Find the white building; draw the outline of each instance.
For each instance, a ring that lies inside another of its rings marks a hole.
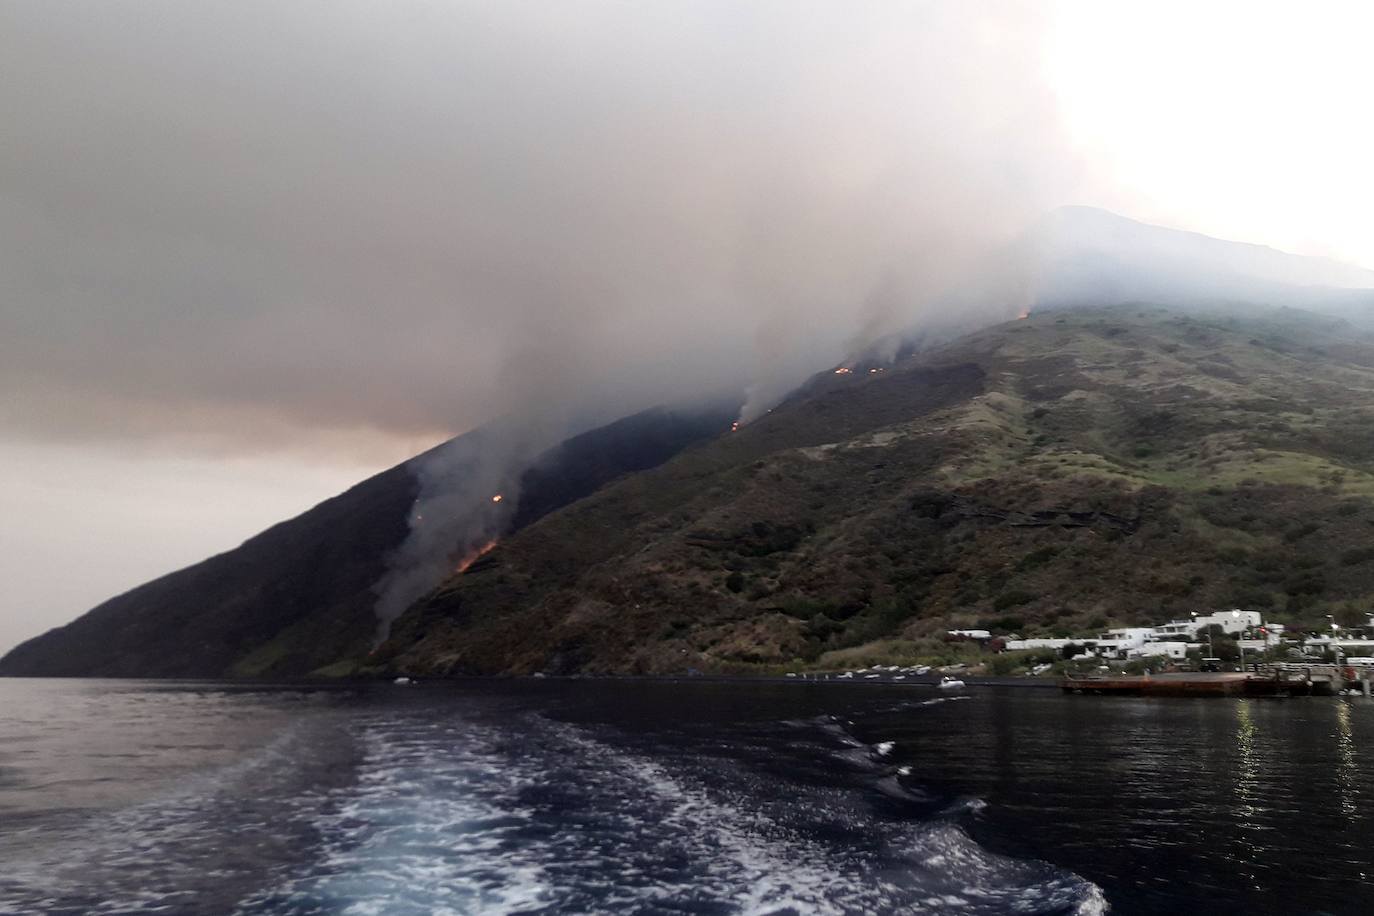
[[[1265,624],[1261,612],[1235,609],[1172,621],[1156,627],[1125,627],[1111,629],[1094,637],[1050,638],[1018,638],[1014,636],[1005,640],[1004,647],[1008,652],[1039,649],[1059,651],[1070,645],[1080,646],[1082,655],[1121,659],[1164,657],[1174,660],[1185,660],[1189,650],[1198,648],[1197,641],[1206,629],[1214,625],[1233,636],[1240,636],[1248,632],[1257,634],[1257,638],[1237,639],[1246,652],[1258,652],[1281,643],[1285,630],[1282,624]],[[1353,649],[1367,646],[1374,654],[1374,640],[1339,639],[1340,644]],[[951,636],[966,635],[970,638],[986,638],[972,635],[987,631],[950,631]],[[1330,636],[1307,642],[1322,647],[1331,642]]]
[[[1146,628],[1120,628],[1108,631],[1090,645],[1098,656],[1122,659],[1130,659],[1154,656],[1166,656],[1173,659],[1185,659],[1189,643],[1182,640],[1160,640],[1155,638],[1155,628]]]
[[[1323,650],[1333,647],[1337,647],[1344,653],[1348,654],[1352,652],[1374,652],[1374,640],[1362,638],[1353,638],[1323,636],[1319,637],[1310,637],[1303,642],[1305,647]]]
[[[1229,611],[1219,612],[1203,617],[1197,618],[1204,628],[1215,624],[1221,626],[1224,632],[1234,635],[1243,633],[1250,629],[1259,627],[1263,625],[1263,618],[1261,612],[1234,609]]]
[[[1190,644],[1186,642],[1176,641],[1160,641],[1156,640],[1147,642],[1138,648],[1129,651],[1128,657],[1144,657],[1165,656],[1173,660],[1185,660]]]
[[[1018,651],[1036,649],[1050,649],[1058,651],[1070,644],[1083,644],[1085,640],[1066,638],[1030,638],[1028,639],[1009,639],[1004,642],[1004,648],[1009,651]]]
[[[1110,647],[1119,651],[1127,651],[1138,648],[1155,639],[1154,627],[1137,627],[1135,628],[1118,628],[1109,630],[1098,638],[1097,643],[1100,647]]]
[[[1235,635],[1263,625],[1263,618],[1261,612],[1234,609],[1206,615],[1195,615],[1185,620],[1175,620],[1163,625],[1153,628],[1154,639],[1182,638],[1191,640],[1211,626],[1218,625],[1226,634]]]
[[[990,640],[992,637],[991,632],[985,629],[959,629],[947,631],[948,636],[952,638],[961,638],[975,640]]]

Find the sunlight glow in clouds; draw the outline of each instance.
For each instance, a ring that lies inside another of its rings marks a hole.
[[[1262,243],[1303,254],[1320,255],[1374,267],[1374,103],[1373,4],[1365,2],[1177,2],[1126,3],[1065,0],[1057,6],[1044,57],[1051,82],[1059,98],[1065,125],[1094,171],[1093,202],[1137,218],[1232,239]]]

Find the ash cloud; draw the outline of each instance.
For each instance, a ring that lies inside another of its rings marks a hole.
[[[287,438],[334,443],[351,432],[410,440],[484,429],[411,464],[422,485],[409,536],[377,590],[382,627],[509,521],[519,476],[537,454],[570,434],[646,407],[746,391],[745,422],[767,409],[810,374],[910,327],[971,320],[972,307],[943,296],[988,249],[1005,243],[1066,194],[1077,176],[1038,57],[1044,25],[1035,6],[1015,3],[571,2],[298,4],[148,0],[135,6],[19,0],[0,6],[0,111],[9,133],[0,153],[0,376],[0,436],[152,441],[181,435],[222,449],[265,450]],[[993,303],[1008,318],[1020,302]]]
[[[894,329],[941,318],[937,297],[983,249],[1007,239],[1066,193],[1077,172],[1040,73],[1041,20],[1034,6],[1006,3],[943,4],[666,2],[295,4],[150,0],[135,7],[22,0],[0,7],[0,110],[8,129],[0,161],[0,365],[0,432],[31,438],[155,438],[188,431],[248,451],[281,440],[283,429],[440,437],[501,417],[595,411],[607,417],[721,388],[751,389],[757,411],[815,369]]]

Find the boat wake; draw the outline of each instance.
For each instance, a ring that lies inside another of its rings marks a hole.
[[[154,801],[91,816],[57,842],[36,844],[32,854],[8,856],[0,883],[0,912],[45,913],[313,914],[696,913],[778,914],[921,913],[961,916],[1103,913],[1107,906],[1096,886],[1053,865],[1004,857],[979,846],[966,829],[982,802],[937,796],[892,762],[901,746],[861,743],[836,719],[702,732],[663,730],[648,735],[600,725],[572,724],[516,705],[419,705],[358,711],[296,724],[252,757],[185,782]]]
[[[77,812],[7,836],[0,876],[0,913],[114,914],[160,912],[199,913],[229,912],[244,894],[270,880],[276,871],[316,843],[315,825],[335,778],[348,779],[351,737],[327,719],[296,723],[250,757],[178,782],[156,797],[123,809],[94,813]]]
[[[664,755],[639,753],[588,729],[525,714],[515,722],[367,723],[362,737],[367,753],[351,796],[317,825],[325,843],[317,860],[268,891],[243,901],[239,912],[458,913],[712,912],[745,914],[898,912],[977,916],[981,914],[1092,914],[1106,911],[1099,889],[1076,876],[1041,863],[1014,860],[985,851],[956,821],[972,805],[927,823],[879,821],[844,787],[784,787],[732,759],[686,748]]]

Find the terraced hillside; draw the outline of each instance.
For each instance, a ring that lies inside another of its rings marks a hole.
[[[422,674],[519,672],[727,670],[920,658],[946,628],[965,624],[1046,635],[1151,620],[1197,608],[1249,606],[1295,625],[1318,625],[1326,614],[1351,615],[1374,602],[1374,341],[1341,322],[1295,311],[1242,309],[1201,315],[1142,306],[1042,313],[986,330],[879,372],[866,365],[827,375],[759,421],[554,512],[516,535],[408,611],[372,664]]]

